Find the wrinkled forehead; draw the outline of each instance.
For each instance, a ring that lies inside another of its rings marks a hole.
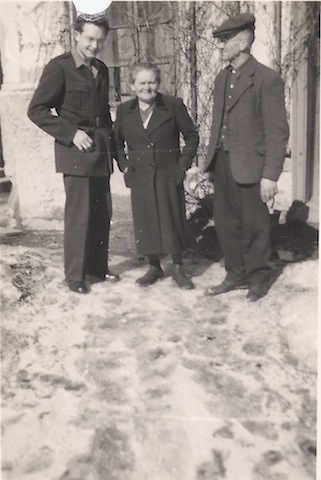
[[[135,71],[134,70],[132,77],[134,82],[135,81],[139,82],[146,81],[151,81],[159,83],[159,80],[158,75],[156,71],[152,69],[142,68],[140,68]]]
[[[141,69],[137,71],[135,76],[137,80],[147,79],[150,80],[157,81],[157,75],[155,71],[154,70],[146,69]]]

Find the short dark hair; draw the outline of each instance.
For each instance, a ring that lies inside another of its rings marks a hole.
[[[88,24],[93,24],[98,27],[104,30],[105,32],[106,37],[110,29],[109,24],[106,18],[101,18],[94,21],[89,21],[79,16],[77,16],[74,23],[74,30],[80,32],[78,33],[82,33],[85,24],[90,23]]]
[[[129,74],[129,78],[131,85],[135,82],[137,74],[141,71],[146,70],[148,70],[154,72],[156,80],[159,84],[161,81],[161,73],[159,68],[157,65],[150,63],[137,63],[131,66],[130,67]]]

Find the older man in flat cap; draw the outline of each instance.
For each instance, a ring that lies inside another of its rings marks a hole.
[[[103,45],[109,30],[108,23],[103,13],[95,15],[79,14],[74,24],[76,45],[72,50],[51,60],[46,66],[28,109],[29,118],[37,125],[55,138],[56,171],[63,173],[64,185],[66,194],[64,252],[65,279],[70,290],[79,294],[85,294],[89,291],[86,281],[86,274],[95,276],[97,281],[119,281],[119,276],[110,272],[108,266],[108,250],[109,228],[112,211],[109,178],[113,171],[112,158],[115,154],[112,140],[112,124],[108,102],[108,70],[105,64],[96,58]],[[52,115],[51,109],[56,109],[57,115]]]
[[[267,204],[277,192],[277,182],[282,170],[287,142],[289,134],[284,99],[284,85],[279,74],[258,62],[250,53],[251,47],[254,40],[255,18],[251,13],[242,13],[230,18],[214,31],[213,36],[218,39],[223,61],[228,62],[228,66],[219,73],[215,81],[213,118],[209,145],[204,167],[204,172],[210,172],[214,183],[214,214],[215,226],[225,259],[226,277],[221,284],[206,288],[205,295],[216,295],[241,288],[249,288],[247,298],[251,301],[256,301],[266,294],[271,284],[271,268],[269,263],[271,251],[270,238],[270,220]]]

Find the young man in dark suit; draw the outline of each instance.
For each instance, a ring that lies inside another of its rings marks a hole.
[[[118,281],[119,277],[108,270],[108,251],[109,229],[112,212],[109,178],[113,170],[113,157],[116,151],[113,147],[112,126],[108,101],[108,70],[105,64],[96,58],[103,45],[109,30],[108,23],[104,17],[92,18],[78,16],[75,23],[75,34],[76,46],[69,52],[52,59],[46,66],[28,109],[28,116],[37,125],[55,138],[56,171],[63,173],[66,196],[65,211],[64,249],[65,278],[70,290],[82,294],[89,293],[85,280],[86,274],[95,275],[99,281]],[[51,109],[56,109],[57,116],[52,114]]]
[[[240,288],[250,287],[247,297],[250,301],[255,301],[264,296],[269,289],[271,270],[269,263],[271,250],[270,239],[270,218],[266,204],[277,192],[277,181],[282,171],[286,147],[289,134],[285,108],[283,83],[279,74],[256,61],[249,51],[254,40],[255,18],[250,12],[231,17],[212,33],[215,38],[219,39],[222,59],[230,64],[219,73],[215,81],[213,119],[209,145],[204,167],[204,172],[211,172],[214,184],[214,217],[216,230],[222,247],[225,259],[226,278],[220,285],[208,287],[205,293],[209,295],[216,295]]]

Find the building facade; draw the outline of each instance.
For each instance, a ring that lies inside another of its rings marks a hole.
[[[118,102],[129,98],[128,66],[138,61],[149,61],[159,64],[162,75],[161,91],[182,96],[199,130],[201,139],[198,157],[205,155],[211,121],[213,82],[221,66],[219,53],[212,41],[212,29],[230,14],[249,10],[256,14],[256,38],[252,52],[261,62],[279,70],[286,82],[287,102],[291,135],[289,146],[292,158],[286,163],[292,170],[293,189],[291,193],[292,198],[303,202],[309,207],[309,221],[318,224],[319,161],[319,24],[320,6],[318,2],[186,2],[179,1],[151,2],[112,2],[106,13],[111,27],[106,44],[100,56],[108,65],[111,79],[110,102],[114,112]],[[61,177],[54,172],[53,140],[30,122],[26,115],[27,107],[45,64],[53,57],[69,49],[73,43],[72,25],[75,14],[73,2],[4,2],[0,1],[0,48],[3,77],[0,93],[0,121],[5,174],[12,181],[11,202],[14,222],[26,228],[62,228],[64,194]],[[120,194],[128,194],[119,176],[114,185]]]

